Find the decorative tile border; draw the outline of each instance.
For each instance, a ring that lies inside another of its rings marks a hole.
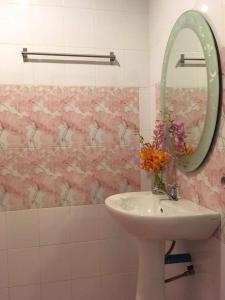
[[[100,88],[78,87],[26,86],[5,85],[0,87],[0,203],[0,209],[9,210],[97,203],[102,203],[106,197],[112,194],[140,189],[140,179],[138,166],[138,139],[136,133],[139,121],[138,108],[138,102],[139,92],[137,88]]]

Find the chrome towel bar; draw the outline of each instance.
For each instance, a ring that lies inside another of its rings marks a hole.
[[[60,53],[38,52],[28,51],[28,49],[24,47],[21,53],[23,58],[24,63],[25,62],[48,63],[65,63],[70,64],[68,63],[77,64],[90,64],[111,65],[115,65],[119,66],[119,62],[118,62],[114,53],[115,52],[110,52],[110,55],[85,54]],[[34,56],[47,56],[62,57],[66,57],[73,58],[71,57],[79,58],[108,59],[109,59],[109,61],[85,60],[81,60],[61,59],[52,59],[34,58],[30,58],[28,57],[29,55]]]
[[[176,67],[206,67],[205,58],[185,58],[185,55],[183,54],[181,54],[179,59],[176,65]],[[193,62],[191,63],[186,63],[186,61],[188,61]],[[203,63],[192,63],[194,62],[201,62],[202,61]]]

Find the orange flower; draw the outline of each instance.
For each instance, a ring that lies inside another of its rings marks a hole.
[[[147,171],[157,172],[159,171],[166,165],[170,158],[168,153],[166,151],[159,149],[155,149],[150,145],[152,144],[145,144],[142,148],[140,152],[140,160],[141,158],[140,168],[141,168]]]
[[[180,157],[183,156],[187,156],[193,154],[194,151],[192,145],[188,144],[185,143],[184,145],[184,149],[182,153],[177,153],[176,155]]]
[[[192,145],[188,144],[185,143],[184,155],[187,155],[185,156],[193,154],[194,151]]]

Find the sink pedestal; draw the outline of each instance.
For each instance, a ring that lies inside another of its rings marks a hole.
[[[165,241],[154,241],[142,239],[137,238],[138,250],[139,261],[138,278],[137,289],[136,300],[165,300],[165,286],[164,279],[165,281],[164,269]]]
[[[165,283],[164,266],[165,240],[202,240],[207,239],[213,234],[220,223],[220,214],[198,205],[188,200],[182,200],[176,201],[166,200],[164,195],[162,202],[162,195],[156,195],[149,192],[132,192],[119,194],[108,197],[105,201],[107,208],[114,218],[131,234],[137,238],[139,253],[139,263],[138,278],[136,300],[165,300]]]

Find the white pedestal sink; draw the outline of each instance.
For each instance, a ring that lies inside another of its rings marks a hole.
[[[155,195],[150,192],[133,192],[114,195],[106,199],[105,203],[110,213],[124,226],[127,231],[136,237],[138,245],[139,261],[137,292],[136,300],[165,300],[164,283],[165,278],[164,273],[164,266],[165,240],[200,240],[209,238],[220,224],[220,214],[200,206],[188,200],[180,200],[176,201],[166,200],[168,196],[162,195]]]

